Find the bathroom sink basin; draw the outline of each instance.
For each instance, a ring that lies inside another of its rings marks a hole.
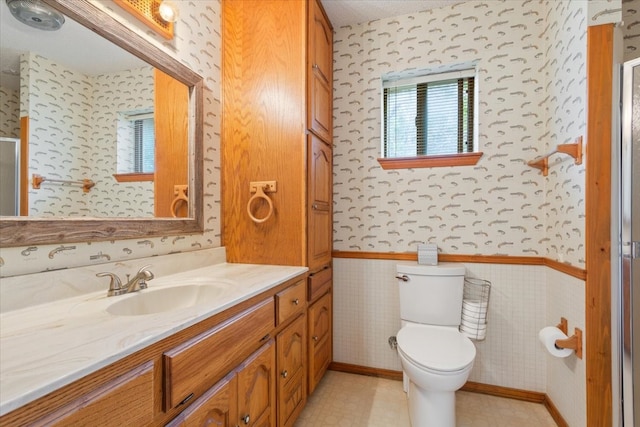
[[[178,286],[154,289],[150,288],[121,297],[114,297],[115,301],[106,308],[107,312],[116,315],[127,316],[131,316],[151,314],[172,311],[212,302],[224,292],[224,287],[209,285],[183,285]]]

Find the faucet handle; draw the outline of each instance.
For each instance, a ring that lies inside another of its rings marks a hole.
[[[149,268],[153,265],[149,264],[142,267],[138,270],[138,274],[145,273],[145,274],[149,280],[153,278],[154,277],[153,273],[149,270],[147,269]]]
[[[150,265],[146,265],[142,267],[141,267],[138,272],[137,276],[141,277],[138,283],[139,283],[139,287],[142,289],[146,289],[147,285],[146,281],[148,280],[152,280],[154,278],[154,274],[149,270],[147,269],[152,266]]]
[[[107,272],[96,273],[96,277],[110,277],[110,281],[108,293],[108,296],[113,296],[121,294],[123,290],[121,281],[117,275],[113,273]]]

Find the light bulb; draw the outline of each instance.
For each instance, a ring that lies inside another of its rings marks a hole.
[[[179,11],[175,3],[171,1],[167,0],[163,0],[160,4],[158,8],[158,13],[161,18],[166,22],[176,22],[179,15]]]

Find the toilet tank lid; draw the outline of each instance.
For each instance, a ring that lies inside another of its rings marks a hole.
[[[403,262],[397,264],[397,272],[400,273],[430,276],[464,276],[466,270],[464,264],[458,263],[439,263],[436,265],[427,265],[419,264],[416,262]]]

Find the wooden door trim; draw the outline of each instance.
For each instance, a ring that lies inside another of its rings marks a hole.
[[[589,26],[587,33],[587,133],[586,157],[587,161],[585,183],[586,190],[585,201],[585,213],[586,268],[589,273],[586,282],[585,324],[586,342],[586,391],[587,425],[610,427],[613,421],[612,401],[611,290],[611,164],[613,89],[613,24]]]

